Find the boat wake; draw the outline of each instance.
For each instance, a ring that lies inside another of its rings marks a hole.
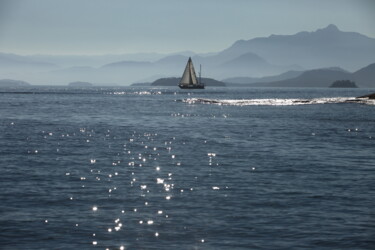
[[[262,105],[267,106],[282,106],[301,105],[324,104],[352,103],[357,103],[371,105],[375,105],[375,100],[366,98],[344,97],[336,97],[332,98],[323,98],[301,99],[281,99],[277,98],[269,99],[243,99],[239,100],[223,99],[216,99],[194,98],[188,98],[181,101],[191,104],[201,103],[202,104],[230,105],[235,106],[258,106]]]

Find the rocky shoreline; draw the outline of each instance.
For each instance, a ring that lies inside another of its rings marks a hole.
[[[373,93],[371,94],[358,97],[356,98],[362,98],[375,99],[375,93]]]

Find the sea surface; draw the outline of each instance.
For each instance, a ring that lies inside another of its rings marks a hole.
[[[164,88],[73,88],[40,86],[27,88],[0,89],[0,249],[335,249],[375,249],[375,101],[353,102],[354,97],[375,92],[375,89],[209,88],[202,90],[181,90],[176,87]]]

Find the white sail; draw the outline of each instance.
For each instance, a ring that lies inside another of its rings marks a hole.
[[[180,84],[181,86],[190,85],[197,85],[198,83],[196,75],[193,64],[191,59],[190,57],[187,63],[186,67],[181,79]]]

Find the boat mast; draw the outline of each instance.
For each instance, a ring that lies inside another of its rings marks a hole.
[[[200,65],[199,78],[199,85],[201,85],[201,63]]]

